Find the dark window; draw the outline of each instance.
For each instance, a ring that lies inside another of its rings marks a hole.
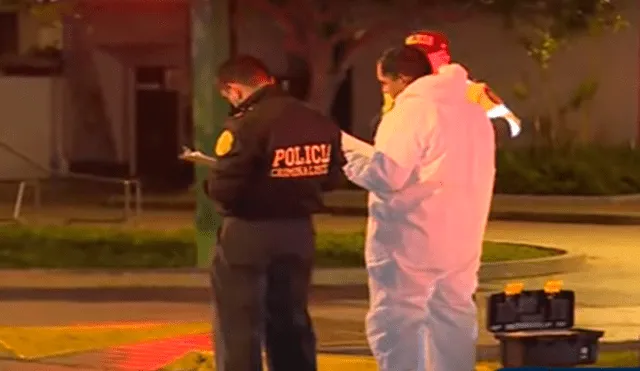
[[[18,49],[18,16],[16,12],[0,12],[0,55],[10,53],[17,53]]]

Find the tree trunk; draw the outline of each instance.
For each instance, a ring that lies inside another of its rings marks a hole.
[[[332,107],[339,84],[339,81],[336,82],[337,78],[328,73],[314,72],[311,79],[310,84],[308,98],[308,102],[313,105],[326,115],[330,115]]]
[[[330,115],[333,102],[341,80],[340,74],[333,72],[333,49],[329,47],[325,48],[317,47],[308,60],[309,72],[310,76],[309,87],[308,102],[315,106],[325,114]]]

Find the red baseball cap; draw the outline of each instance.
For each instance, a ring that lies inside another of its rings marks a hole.
[[[426,55],[429,59],[435,72],[443,65],[449,64],[451,61],[451,57],[449,47],[449,41],[444,33],[436,31],[425,30],[421,30],[409,34],[405,39],[405,44],[419,47]]]

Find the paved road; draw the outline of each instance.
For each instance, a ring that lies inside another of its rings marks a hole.
[[[527,288],[541,288],[550,278],[563,280],[565,288],[575,291],[577,300],[576,325],[585,327],[605,330],[605,340],[612,341],[637,340],[640,336],[640,226],[607,226],[551,224],[512,222],[490,222],[486,238],[492,240],[513,241],[562,248],[575,253],[585,253],[589,258],[589,264],[581,271],[557,276],[521,279]],[[366,306],[360,301],[348,301],[339,302],[346,307],[351,304],[351,309],[342,311],[342,315],[349,315],[355,318],[364,314]],[[481,289],[483,293],[501,290],[506,282],[502,281],[481,283]],[[481,343],[490,343],[490,336],[484,332],[481,336]],[[320,310],[326,312],[333,310],[328,307]],[[481,324],[484,317],[481,312]]]
[[[580,272],[559,276],[565,283],[565,287],[576,290],[579,304],[584,307],[596,308],[601,307],[631,307],[640,306],[640,226],[603,226],[524,223],[501,222],[491,224],[486,235],[486,239],[499,240],[515,240],[524,243],[561,247],[571,252],[586,254],[589,258],[589,266]],[[542,280],[530,279],[525,281],[533,284]]]
[[[119,302],[126,303],[150,303],[209,303],[210,299],[209,289],[205,287],[176,287],[168,286],[140,287],[115,287],[99,288],[95,287],[73,288],[0,288],[0,302],[7,303],[11,301],[64,301],[78,303],[115,303]],[[350,285],[346,286],[314,286],[311,291],[310,302],[317,304],[339,300],[359,300],[368,298],[367,287],[363,285]]]
[[[579,309],[576,314],[577,325],[606,329],[605,340],[639,339],[640,335],[640,226],[603,226],[501,222],[491,224],[487,233],[487,238],[497,240],[516,240],[526,243],[561,247],[571,252],[588,254],[590,264],[582,271],[569,274],[559,275],[555,278],[563,280],[565,288],[575,290]],[[522,280],[527,287],[541,287],[548,278],[534,278]],[[499,289],[505,282],[494,282],[484,285],[486,290]]]
[[[582,271],[555,277],[563,280],[566,288],[576,291],[579,309],[577,313],[577,325],[606,329],[606,340],[637,339],[640,334],[640,226],[607,226],[501,222],[491,222],[488,229],[487,239],[520,242],[560,247],[570,251],[584,253],[589,256],[589,265]],[[354,319],[363,318],[367,297],[360,292],[361,297],[334,297],[334,307],[319,308],[326,318],[350,317]],[[29,316],[33,322],[44,322],[48,311],[41,306],[38,310],[36,302],[20,304],[0,301],[0,317],[6,323],[9,313],[16,313],[27,322]],[[166,303],[166,310],[153,310],[153,317],[161,317],[163,312],[170,317],[186,316],[197,307],[206,303],[179,303],[176,297],[173,303]],[[363,218],[319,218],[324,226],[342,226],[349,229],[360,228],[364,225]],[[107,307],[115,304],[91,303],[74,303],[79,308],[78,315],[89,322],[93,313],[99,318],[104,311],[96,309],[101,306]],[[144,312],[157,305],[151,302],[141,303],[129,302],[130,312],[137,318],[135,306]],[[533,288],[541,287],[547,278],[524,279],[525,286]],[[500,290],[505,282],[489,282],[482,285],[483,291]],[[64,311],[65,301],[57,301],[58,309]],[[116,294],[104,291],[104,298]],[[74,315],[69,315],[67,319],[72,320]],[[208,316],[200,314],[200,319]]]

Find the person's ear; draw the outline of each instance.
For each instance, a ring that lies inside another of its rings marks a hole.
[[[414,80],[408,76],[404,75],[401,74],[398,79],[402,81],[404,85],[407,85],[409,84]]]
[[[244,98],[245,94],[245,90],[241,84],[234,83],[230,83],[228,84],[229,88],[229,92],[233,95],[234,98],[238,100],[242,100]]]
[[[241,90],[241,85],[237,83],[231,82],[229,83],[227,83],[226,86],[231,90]]]
[[[221,95],[226,97],[231,93],[231,89],[229,84],[219,84],[218,87],[219,91]]]

